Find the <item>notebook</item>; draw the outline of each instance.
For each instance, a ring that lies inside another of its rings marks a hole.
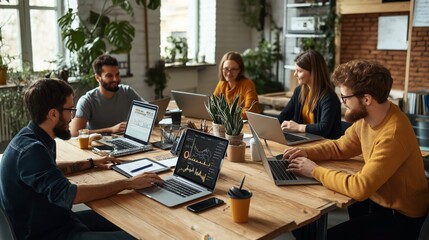
[[[316,184],[321,184],[316,179],[312,178],[305,177],[295,173],[286,171],[288,164],[289,164],[287,160],[282,159],[283,154],[281,154],[267,158],[262,144],[259,139],[258,134],[254,130],[252,125],[250,122],[250,126],[255,142],[255,146],[261,158],[264,167],[267,173],[276,185],[293,185]]]
[[[172,97],[168,97],[164,98],[151,101],[150,103],[158,106],[158,111],[157,116],[155,122],[155,124],[157,124],[163,119],[166,112],[166,110],[170,102],[171,98]]]
[[[128,114],[127,125],[123,136],[108,139],[102,138],[99,142],[114,148],[114,151],[110,152],[110,155],[116,157],[121,156],[152,150],[152,146],[149,142],[150,136],[155,123],[156,118],[158,110],[158,106],[140,101],[134,100]]]
[[[184,136],[183,142],[178,157],[176,166],[173,175],[163,179],[166,181],[162,186],[155,185],[152,187],[138,190],[143,194],[169,207],[176,206],[204,196],[212,194],[215,188],[228,144],[228,140],[192,129],[187,129]]]
[[[279,143],[291,146],[304,143],[319,140],[324,138],[315,134],[305,133],[292,133],[286,132],[286,133],[282,131],[281,126],[277,118],[251,112],[246,112],[248,119],[249,123],[251,123],[254,129],[260,138],[275,141]]]
[[[210,116],[205,107],[205,104],[207,104],[208,99],[207,95],[185,92],[177,91],[175,90],[171,90],[171,93],[178,107],[178,108],[182,110],[182,115],[191,118],[201,119],[212,120]]]

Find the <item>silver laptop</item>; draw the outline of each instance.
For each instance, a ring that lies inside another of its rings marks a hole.
[[[156,119],[155,124],[157,124],[163,119],[167,108],[170,102],[171,98],[172,97],[168,97],[164,98],[151,101],[150,103],[158,106],[158,111]]]
[[[305,177],[295,173],[286,171],[289,163],[288,161],[282,158],[284,154],[280,154],[275,156],[267,157],[263,146],[259,139],[258,134],[254,131],[253,126],[250,122],[250,127],[252,131],[253,137],[255,141],[255,145],[260,156],[264,167],[267,173],[276,185],[293,185],[316,184],[321,184],[316,179],[312,178]],[[269,145],[265,142],[269,152],[271,155],[271,150],[269,150]]]
[[[134,100],[128,114],[127,125],[123,136],[112,138],[106,139],[104,138],[98,141],[115,149],[109,153],[112,156],[121,156],[152,150],[152,146],[149,142],[150,136],[154,126],[158,110],[158,106],[140,101]]]
[[[171,93],[178,107],[178,108],[182,110],[182,114],[187,117],[201,119],[211,120],[211,118],[205,107],[205,104],[208,100],[208,96],[203,94],[198,94],[194,93],[177,91],[175,90],[171,90]]]
[[[251,123],[258,136],[264,139],[275,141],[279,143],[291,146],[304,143],[319,140],[324,138],[315,134],[305,133],[292,133],[286,132],[286,133],[282,131],[281,126],[278,119],[273,117],[268,116],[251,112],[246,112],[248,119],[249,123]]]
[[[169,207],[172,207],[198,198],[212,194],[215,188],[228,144],[228,140],[192,129],[187,129],[184,135],[183,143],[181,147],[176,166],[173,175],[164,179],[165,183],[161,186],[156,186],[140,190],[141,193]]]

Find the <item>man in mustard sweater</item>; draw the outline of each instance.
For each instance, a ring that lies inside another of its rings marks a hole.
[[[349,207],[350,220],[336,226],[328,230],[328,239],[417,239],[422,224],[428,213],[429,203],[429,195],[428,182],[425,177],[422,157],[414,131],[406,115],[395,105],[387,100],[393,82],[389,70],[377,62],[354,60],[339,66],[333,74],[334,83],[340,87],[342,100],[347,108],[345,115],[346,120],[354,123],[340,139],[329,141],[310,147],[301,147],[286,149],[283,156],[290,160],[289,171],[296,172],[316,179],[328,188],[352,198],[358,202]],[[338,160],[350,158],[362,154],[364,161],[364,165],[361,171],[351,174],[318,166],[315,162],[333,159]]]

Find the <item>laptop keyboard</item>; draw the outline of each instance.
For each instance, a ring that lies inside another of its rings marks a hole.
[[[109,143],[114,144],[116,149],[119,150],[127,149],[131,148],[135,148],[140,147],[128,142],[121,139],[115,139],[113,140],[108,141]]]
[[[284,135],[287,141],[290,142],[294,142],[304,140],[309,138],[301,136],[300,136],[287,133],[284,133]]]
[[[115,150],[110,153],[111,156],[116,157],[128,155],[142,152],[149,151],[153,149],[152,145],[148,144],[149,145],[141,145],[137,146],[133,144],[123,140],[119,139],[109,140],[108,142],[114,145]]]
[[[271,161],[273,160],[269,161],[268,162],[273,173],[274,179],[277,180],[297,180],[296,176],[291,172],[286,171],[287,168],[289,163],[287,162],[289,161]]]
[[[165,189],[178,195],[182,197],[185,197],[193,195],[198,193],[201,192],[201,191],[197,189],[186,185],[174,179],[169,179],[165,181],[164,184],[160,185],[160,187]]]

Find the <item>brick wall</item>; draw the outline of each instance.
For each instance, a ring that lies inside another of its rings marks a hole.
[[[403,90],[405,78],[406,50],[377,50],[378,16],[387,16],[406,15],[409,13],[399,12],[398,13],[380,14],[363,14],[341,15],[341,46],[340,63],[344,63],[353,59],[369,59],[376,60],[385,65],[390,70],[394,81],[393,88]],[[410,61],[409,87],[409,91],[413,91],[429,89],[429,27],[414,27],[412,38],[412,51]]]

